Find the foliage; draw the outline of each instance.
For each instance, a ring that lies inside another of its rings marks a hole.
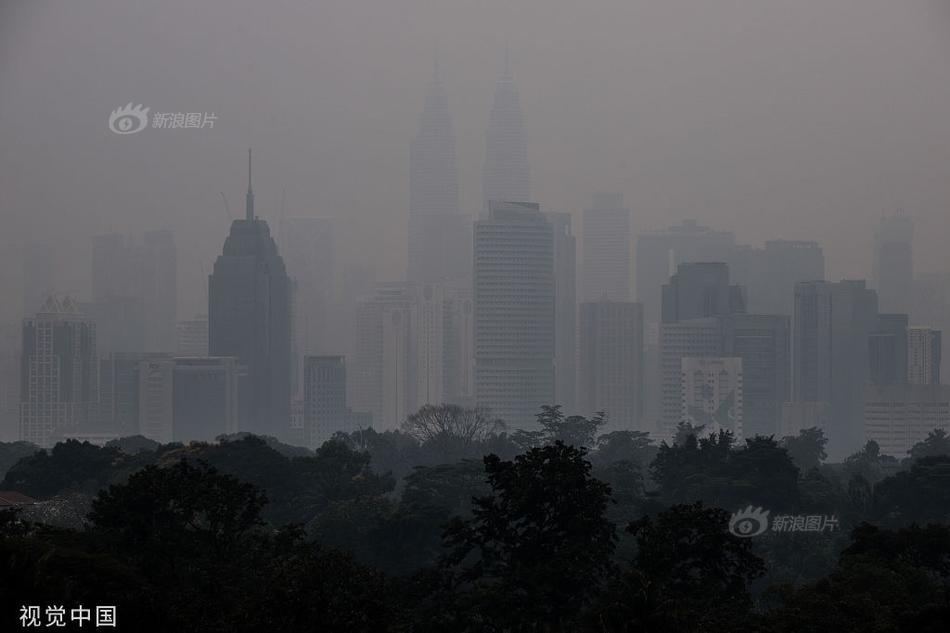
[[[454,575],[469,607],[466,621],[478,623],[483,630],[565,630],[597,593],[605,575],[612,568],[611,555],[615,545],[614,527],[605,517],[610,491],[607,485],[592,478],[584,450],[558,442],[551,445],[533,449],[509,462],[492,455],[484,459],[491,494],[474,500],[473,515],[470,519],[457,519],[446,529],[445,540],[449,550],[442,565]]]

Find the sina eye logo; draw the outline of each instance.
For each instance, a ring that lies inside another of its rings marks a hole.
[[[738,511],[732,514],[729,524],[729,531],[736,536],[743,538],[748,538],[762,534],[768,527],[769,511],[759,507],[754,507],[750,505],[746,508]]]
[[[114,133],[123,135],[136,133],[144,129],[148,124],[148,113],[150,108],[144,107],[140,104],[134,107],[131,101],[125,106],[118,108],[111,113],[109,120],[109,127]]]

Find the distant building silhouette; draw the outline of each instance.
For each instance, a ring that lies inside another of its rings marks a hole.
[[[20,380],[20,414],[19,419],[20,439],[48,449],[54,437],[76,430],[81,430],[97,418],[96,404],[98,399],[98,376],[95,324],[79,311],[76,303],[68,297],[61,300],[50,296],[34,317],[23,320]]]
[[[912,327],[907,329],[908,361],[908,370],[907,381],[912,384],[941,384],[942,336],[941,330],[923,327]]]
[[[456,160],[456,142],[446,94],[436,65],[428,88],[418,130],[410,148],[410,189],[408,263],[407,280],[414,282],[430,283],[450,280],[469,279],[471,274],[471,217],[459,212],[459,178]]]
[[[778,433],[781,424],[783,404],[790,399],[791,379],[791,330],[790,317],[785,315],[735,314],[727,318],[725,354],[742,359],[743,381],[742,418],[745,437],[751,437],[757,435],[770,436]]]
[[[867,385],[864,397],[864,423],[866,440],[874,440],[880,447],[881,453],[899,458],[907,457],[909,450],[917,443],[924,440],[936,428],[950,433],[950,386],[935,384],[891,384],[887,385]]]
[[[97,323],[100,353],[173,352],[176,344],[177,294],[177,252],[172,231],[145,231],[140,242],[135,237],[118,234],[95,235],[92,240],[92,300],[87,310]]]
[[[914,274],[913,249],[913,223],[910,217],[900,212],[883,218],[874,236],[874,279],[878,292],[881,312],[898,313],[907,312],[911,309]]]
[[[234,356],[248,371],[240,390],[240,430],[284,438],[289,431],[291,390],[290,371],[291,307],[290,282],[282,259],[266,222],[254,215],[254,197],[250,180],[250,156],[249,152],[249,176],[245,218],[233,221],[229,236],[209,278],[209,353],[213,356]]]
[[[605,299],[618,302],[629,302],[631,295],[632,260],[631,255],[631,225],[630,210],[623,207],[622,194],[599,194],[594,197],[593,206],[583,211],[582,222],[583,240],[582,244],[583,278],[582,289],[585,302],[595,302]]]
[[[290,217],[281,219],[281,231],[282,253],[292,285],[292,352],[294,372],[292,383],[295,396],[301,393],[303,360],[305,356],[324,353],[334,345],[330,338],[330,311],[333,305],[334,285],[334,241],[333,221],[328,218],[306,217]]]
[[[555,321],[555,387],[554,402],[563,406],[565,411],[573,411],[576,405],[577,313],[576,280],[576,242],[571,227],[571,215],[567,213],[549,213],[544,213],[553,227],[554,251],[555,299],[554,311]]]
[[[135,371],[138,387],[138,433],[150,439],[163,443],[173,442],[212,441],[218,436],[237,432],[239,421],[239,384],[243,371],[234,357],[188,357],[184,358],[153,358],[140,361]]]
[[[582,303],[580,307],[579,326],[578,406],[580,414],[589,416],[601,411],[607,413],[608,425],[602,432],[640,430],[643,413],[644,362],[643,317],[641,304],[603,300],[595,303]]]
[[[304,363],[304,426],[306,433],[306,444],[311,448],[318,448],[337,432],[349,433],[354,430],[347,426],[346,388],[346,366],[343,356],[306,356]]]
[[[474,241],[474,265],[475,397],[477,405],[489,407],[493,413],[515,428],[532,428],[540,406],[554,402],[556,338],[555,307],[556,296],[554,227],[536,203],[523,202],[491,202],[488,216],[476,221]]]
[[[635,272],[637,301],[643,304],[646,323],[657,323],[660,319],[662,286],[667,283],[679,264],[693,262],[722,262],[728,265],[735,283],[743,283],[742,276],[735,273],[741,267],[737,261],[745,256],[736,245],[734,233],[714,230],[688,219],[681,224],[664,230],[640,233],[637,238]]]
[[[794,308],[794,292],[795,284],[805,281],[823,280],[825,276],[825,264],[823,250],[816,241],[796,241],[774,240],[766,242],[763,248],[750,250],[750,256],[748,278],[748,311],[760,314],[773,314],[792,315]]]
[[[510,201],[523,202],[531,199],[530,176],[524,120],[515,83],[511,73],[506,52],[504,70],[496,85],[486,138],[486,152],[483,170],[483,197],[487,211],[490,201]]]
[[[908,370],[908,318],[906,314],[879,314],[877,327],[869,336],[869,381],[873,384],[879,385],[902,384],[907,382]]]
[[[828,414],[829,426],[824,429],[829,441],[827,450],[832,459],[841,459],[859,448],[863,440],[863,404],[864,390],[870,379],[869,345],[870,335],[878,329],[878,302],[876,292],[866,287],[865,281],[848,281],[834,282],[817,281],[800,283],[796,286],[793,322],[793,400],[797,402],[823,402],[829,405]]]

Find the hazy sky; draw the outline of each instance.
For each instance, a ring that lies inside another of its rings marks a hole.
[[[458,142],[463,210],[479,209],[484,139],[494,84],[508,42],[525,113],[534,199],[549,210],[579,211],[596,191],[622,191],[639,228],[658,228],[691,216],[719,228],[733,228],[741,240],[757,244],[768,238],[817,239],[825,246],[830,278],[867,275],[873,226],[882,214],[902,207],[917,220],[917,270],[946,269],[950,219],[950,5],[949,0],[428,0],[214,0],[0,0],[0,210],[5,263],[12,258],[10,244],[48,242],[64,253],[64,289],[87,295],[89,235],[173,227],[179,243],[183,318],[204,306],[205,277],[229,227],[219,192],[227,192],[234,215],[243,212],[245,148],[254,146],[257,212],[273,219],[285,188],[288,214],[330,216],[344,220],[348,259],[364,259],[385,280],[405,269],[409,150],[436,52],[450,100]],[[215,129],[148,130],[123,137],[107,127],[110,111],[133,100],[159,112],[215,112]]]

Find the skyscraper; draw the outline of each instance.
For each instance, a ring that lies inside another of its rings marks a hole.
[[[486,138],[486,153],[483,171],[483,198],[487,209],[490,202],[525,202],[531,199],[530,182],[526,134],[517,89],[509,65],[506,52],[504,72],[496,83],[493,103]]]
[[[644,340],[642,306],[636,303],[604,301],[584,303],[580,306],[578,393],[579,413],[588,416],[600,411],[607,413],[608,424],[605,431],[640,430],[643,411],[643,384]]]
[[[290,282],[282,259],[266,222],[254,215],[254,196],[251,185],[250,150],[248,160],[248,190],[246,196],[246,218],[233,221],[229,235],[209,277],[209,351],[212,356],[234,356],[248,370],[240,391],[240,430],[280,437],[286,436],[289,423],[291,357],[290,353],[291,325]]]
[[[902,384],[907,382],[908,368],[908,318],[906,314],[879,314],[877,328],[869,335],[869,381],[873,384],[879,385]]]
[[[599,194],[594,196],[593,206],[584,210],[582,218],[583,226],[582,256],[583,266],[583,294],[585,302],[596,302],[605,299],[618,302],[630,301],[632,268],[631,259],[631,247],[630,210],[623,207],[622,194]]]
[[[140,241],[136,237],[117,234],[96,235],[92,241],[92,301],[89,307],[90,315],[96,320],[100,353],[161,352],[172,352],[176,345],[177,293],[177,253],[173,232],[165,230],[145,231]]]
[[[356,311],[356,348],[353,402],[355,409],[372,413],[375,428],[383,430],[396,430],[408,414],[412,412],[412,390],[414,386],[411,327],[412,295],[410,285],[402,282],[380,283],[371,295],[358,301]]]
[[[911,308],[914,275],[913,252],[913,223],[910,217],[901,212],[883,218],[874,236],[874,279],[877,287],[881,311],[893,313],[908,312]]]
[[[180,321],[177,325],[177,336],[176,355],[182,357],[194,356],[199,357],[208,355],[208,320],[207,315],[196,315],[193,319]]]
[[[488,216],[476,222],[474,238],[474,296],[475,386],[476,404],[489,408],[514,428],[531,428],[541,405],[553,403],[555,394],[555,248],[552,224],[535,203],[519,202],[491,202]]]
[[[176,346],[177,298],[177,252],[173,232],[168,230],[153,230],[144,232],[142,244],[143,274],[140,288],[144,299],[143,304],[145,312],[145,350],[155,352],[172,352]]]
[[[576,359],[577,353],[576,338],[577,316],[576,283],[576,242],[571,229],[571,215],[567,213],[555,213],[547,212],[546,216],[552,225],[554,244],[555,307],[555,402],[563,406],[566,411],[572,411],[576,404],[575,398],[576,386]]]
[[[940,376],[942,349],[942,334],[941,330],[923,327],[912,327],[907,330],[908,360],[908,368],[907,381],[912,384],[940,384]]]
[[[867,288],[864,281],[846,281],[834,282],[816,281],[799,283],[795,292],[795,312],[793,318],[793,399],[797,402],[828,402],[828,416],[831,426],[824,429],[829,441],[827,452],[835,459],[841,459],[859,448],[863,441],[863,400],[865,387],[870,380],[869,337],[878,327],[878,303],[876,291]]]
[[[745,312],[743,287],[730,284],[730,269],[725,263],[680,263],[675,273],[662,288],[662,321],[660,325],[660,379],[661,399],[657,435],[658,439],[667,440],[673,438],[678,423],[683,421],[682,381],[682,358],[721,357],[729,355],[729,330],[731,326],[728,317]]]
[[[684,263],[679,265],[676,272],[662,288],[662,308],[661,315],[663,323],[671,323],[685,320],[727,315],[745,312],[744,289],[737,285],[730,285],[730,270],[725,263]]]
[[[342,356],[307,356],[304,362],[304,424],[307,446],[317,448],[332,437],[335,432],[351,432],[347,425],[346,394],[346,370],[345,361]]]
[[[717,231],[701,225],[694,220],[686,220],[681,224],[664,230],[640,233],[637,239],[635,272],[637,301],[644,305],[644,313],[647,324],[660,322],[661,290],[680,263],[695,262],[722,262],[728,265],[735,283],[744,283],[742,277],[736,274],[741,253],[735,242],[735,236],[732,232]]]
[[[408,263],[407,280],[415,282],[435,282],[470,278],[471,272],[471,218],[459,212],[459,179],[456,158],[456,142],[445,90],[436,65],[428,88],[418,130],[410,148],[410,186]]]
[[[750,312],[762,314],[776,314],[791,315],[794,308],[794,289],[797,282],[823,280],[825,276],[825,266],[823,250],[817,242],[803,241],[774,240],[766,242],[763,248],[751,250],[750,257],[748,288],[748,308]]]
[[[95,420],[98,383],[95,324],[81,313],[71,298],[58,299],[51,296],[33,318],[23,321],[20,374],[20,439],[47,449],[51,444],[53,436],[80,429]]]
[[[727,342],[724,353],[742,359],[743,379],[742,419],[745,436],[764,435],[776,435],[780,430],[783,404],[789,400],[791,380],[790,353],[790,317],[783,315],[736,314],[729,317],[726,330]]]
[[[292,353],[295,370],[294,392],[300,389],[299,380],[302,375],[303,356],[326,352],[332,345],[329,335],[329,312],[333,301],[334,279],[334,245],[333,222],[328,218],[306,217],[291,217],[281,220],[283,258],[293,285],[293,312],[292,316],[293,334],[293,344]]]

